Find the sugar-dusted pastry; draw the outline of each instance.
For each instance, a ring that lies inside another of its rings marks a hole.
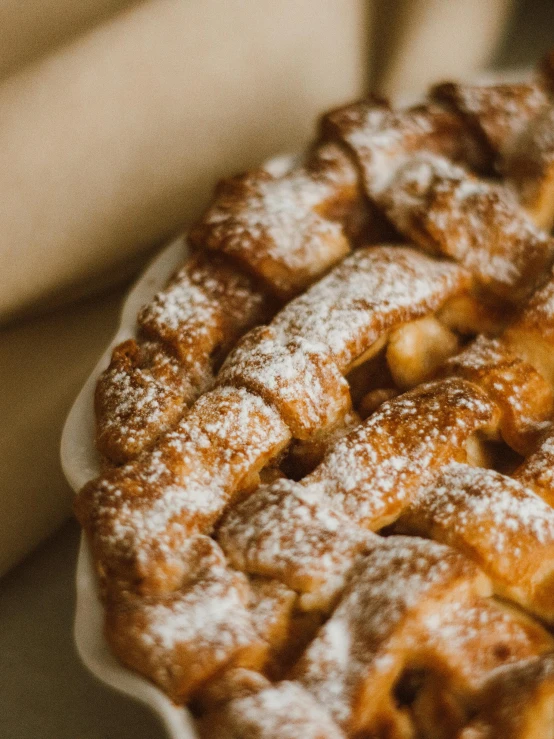
[[[289,681],[284,681],[274,686],[270,685],[256,693],[232,699],[226,704],[220,706],[200,722],[200,734],[203,739],[263,739],[345,739],[345,736],[328,714],[325,708],[297,683]]]
[[[544,275],[545,284],[541,286],[523,306],[520,312],[511,325],[507,327],[504,336],[506,340],[512,347],[515,353],[523,357],[531,364],[554,386],[554,274],[551,272]]]
[[[170,280],[167,286],[143,307],[138,317],[139,338],[115,349],[110,365],[100,378],[96,394],[98,448],[112,461],[120,463],[135,457],[144,449],[151,447],[161,433],[172,427],[194,399],[204,391],[218,363],[239,336],[252,326],[263,322],[277,307],[275,296],[288,297],[304,289],[350,251],[349,238],[369,237],[370,214],[358,187],[355,167],[335,144],[324,144],[314,150],[305,162],[278,176],[263,170],[221,183],[210,209],[190,233],[190,241],[201,249]],[[168,363],[172,365],[178,390],[169,397],[162,382],[155,381]],[[142,346],[144,339],[155,342],[155,363],[151,357],[153,350]]]
[[[346,575],[356,559],[373,545],[374,538],[367,529],[377,530],[395,520],[425,484],[434,478],[442,466],[453,458],[468,460],[466,445],[471,435],[495,422],[495,408],[477,388],[458,379],[431,384],[386,403],[363,424],[339,440],[316,469],[299,483],[281,480],[270,486],[263,486],[228,512],[219,528],[218,539],[234,567],[247,572],[274,577],[303,594],[300,602],[304,608],[327,610],[344,587]]]
[[[442,84],[417,106],[398,110],[376,97],[335,109],[322,118],[318,138],[305,155],[224,181],[190,236],[191,257],[139,313],[136,336],[117,346],[96,390],[97,444],[105,459],[104,472],[77,495],[76,511],[88,537],[106,611],[106,636],[116,656],[180,704],[189,703],[202,739],[542,739],[551,735],[554,594],[554,240],[544,227],[552,221],[553,55],[519,84]]]
[[[76,512],[87,533],[99,569],[113,584],[120,583],[144,593],[168,591],[178,587],[186,573],[186,561],[181,550],[192,533],[208,532],[237,492],[256,482],[256,473],[289,442],[291,434],[277,412],[256,396],[242,389],[222,387],[205,394],[174,430],[166,435],[153,453],[106,473],[86,486],[76,498]]]
[[[521,203],[535,223],[545,229],[551,229],[554,224],[554,105],[547,108],[519,135],[506,158],[504,169],[509,184],[513,186]]]
[[[538,78],[518,83],[490,84],[477,85],[458,83],[446,83],[435,86],[431,91],[431,96],[439,102],[445,104],[458,113],[489,150],[491,162],[498,168],[502,168],[503,158],[516,139],[549,104],[549,96]]]
[[[185,549],[189,567],[188,576],[178,589],[165,594],[142,597],[128,593],[108,601],[106,624],[106,636],[113,649],[123,662],[156,682],[177,702],[185,702],[205,682],[232,661],[234,665],[259,666],[267,647],[256,630],[248,608],[249,593],[247,579],[227,567],[224,556],[213,540],[204,536],[193,537]]]
[[[472,272],[480,289],[494,298],[509,302],[517,302],[529,296],[544,278],[544,274],[554,259],[554,240],[535,226],[518,204],[515,198],[507,188],[476,177],[460,166],[443,157],[420,154],[410,159],[400,168],[388,187],[380,196],[385,211],[397,228],[427,251],[453,258]]]
[[[472,342],[462,351],[448,360],[441,369],[441,376],[455,375],[466,379],[480,386],[498,406],[501,412],[500,431],[504,440],[514,449],[522,454],[527,454],[535,448],[538,440],[550,423],[554,412],[554,398],[551,386],[533,366],[515,354],[505,342],[499,339],[491,339],[481,335]]]
[[[475,560],[491,579],[497,592],[519,603],[527,610],[550,622],[554,622],[554,510],[533,492],[517,481],[492,470],[481,469],[453,462],[442,469],[441,474],[429,487],[421,491],[404,514],[400,523],[400,529],[429,537],[450,544]]]
[[[466,558],[439,544],[414,537],[389,537],[380,540],[371,554],[360,560],[348,587],[334,612],[294,668],[293,675],[331,714],[337,723],[351,736],[361,731],[379,736],[392,719],[399,724],[403,723],[392,694],[396,680],[418,651],[417,635],[422,620],[431,612],[439,613],[444,603],[455,602],[462,608],[476,595],[486,595],[488,591],[487,579]]]
[[[443,155],[455,161],[469,162],[478,167],[482,167],[484,154],[481,144],[458,116],[433,103],[397,111],[392,110],[386,102],[375,98],[370,98],[331,111],[322,118],[321,127],[324,136],[344,143],[360,168],[365,189],[370,198],[379,198],[381,192],[388,187],[397,169],[419,152],[425,152]]]
[[[134,339],[127,339],[114,349],[108,368],[103,372],[96,387],[95,398],[95,408],[97,423],[96,445],[99,451],[114,463],[122,463],[152,445],[160,435],[178,421],[184,411],[209,384],[212,379],[209,368],[205,367],[205,374],[197,373],[194,384],[183,372],[180,363],[175,355],[158,342],[152,341],[138,342]]]
[[[346,574],[357,557],[371,546],[374,538],[372,534],[357,527],[339,511],[334,510],[322,486],[314,485],[308,486],[287,481],[279,481],[271,486],[261,487],[247,499],[232,509],[225,518],[219,530],[218,539],[233,566],[242,571],[265,575],[279,580],[295,590],[308,595],[301,597],[305,607],[327,610],[344,586]]]
[[[551,426],[543,435],[536,447],[515,471],[513,476],[521,483],[535,492],[554,508],[554,427]]]
[[[468,275],[454,264],[442,263],[408,248],[377,247],[360,250],[305,294],[288,305],[269,326],[251,331],[227,359],[218,377],[218,387],[202,396],[183,420],[162,439],[154,451],[89,483],[78,496],[75,510],[89,535],[101,571],[136,584],[144,592],[172,587],[181,577],[179,546],[191,532],[209,531],[235,494],[256,482],[259,470],[285,447],[292,437],[305,438],[340,424],[350,409],[349,387],[342,373],[371,352],[393,326],[436,309],[448,298],[466,287]]]
[[[329,451],[320,465],[301,482],[303,486],[320,486],[332,502],[333,506],[359,525],[376,530],[393,522],[423,486],[435,476],[442,466],[452,460],[468,461],[468,442],[474,435],[490,433],[498,426],[498,411],[492,402],[475,386],[459,378],[444,381],[429,383],[386,402],[361,425],[345,436]]]
[[[443,604],[439,613],[431,612],[423,617],[421,623],[421,650],[425,655],[424,659],[426,670],[440,676],[443,686],[456,700],[466,712],[470,712],[473,704],[493,671],[500,667],[549,652],[554,648],[554,639],[546,629],[521,610],[495,598],[476,597],[462,608],[455,601]]]
[[[139,339],[128,339],[114,349],[109,366],[100,377],[96,390],[97,446],[106,457],[117,463],[125,462],[151,446],[163,432],[173,427],[192,403],[210,384],[219,359],[242,333],[271,314],[272,304],[252,280],[218,255],[194,255],[170,280],[167,286],[143,307],[138,317]]]
[[[261,169],[221,182],[216,189],[214,201],[200,222],[193,227],[190,233],[191,243],[201,249],[208,248],[228,254],[249,273],[253,274],[275,294],[288,298],[303,289],[347,254],[351,250],[341,223],[359,196],[356,171],[348,157],[334,144],[320,148],[316,148],[305,161],[280,177]]]
[[[513,666],[499,668],[491,677],[480,699],[477,716],[459,734],[457,739],[549,739],[553,736],[554,692],[554,653],[527,660]]]
[[[349,408],[347,383],[342,378],[356,363],[366,360],[380,348],[387,332],[401,324],[437,310],[448,298],[461,292],[468,283],[468,274],[455,265],[424,258],[420,253],[405,247],[371,247],[358,250],[316,285],[284,308],[270,325],[250,332],[229,355],[218,377],[218,383],[239,385],[259,394],[278,409],[296,438],[306,438],[340,422]]]

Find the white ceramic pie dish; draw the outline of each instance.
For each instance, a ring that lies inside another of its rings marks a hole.
[[[79,393],[66,420],[61,439],[61,461],[64,474],[75,493],[89,480],[101,473],[99,459],[94,443],[94,429],[95,425],[93,403],[94,389],[99,375],[108,365],[113,348],[123,340],[135,336],[136,318],[140,307],[150,300],[187,256],[186,240],[182,236],[166,246],[155,258],[135,283],[123,304],[119,326],[112,340]],[[86,539],[82,535],[76,571],[76,610],[74,632],[78,653],[85,666],[104,683],[148,705],[161,719],[171,739],[198,739],[188,710],[177,706],[154,684],[123,666],[112,654],[103,636],[104,610],[99,598],[96,579]],[[280,156],[266,163],[265,168],[276,174],[284,172],[295,161],[292,156]]]
[[[174,705],[164,693],[147,680],[123,666],[112,654],[103,636],[104,609],[98,597],[96,578],[86,539],[82,535],[76,573],[76,610],[74,632],[77,649],[81,660],[94,675],[110,686],[146,704],[160,717],[171,739],[196,739],[193,723],[187,710]],[[66,421],[61,440],[61,460],[64,473],[75,493],[90,479],[100,473],[99,459],[94,444],[94,417],[93,402],[94,388],[98,377],[108,364],[114,345],[134,335],[137,312],[164,284],[172,272],[185,258],[187,251],[184,239],[180,238],[163,249],[133,286],[124,303],[117,332],[78,395]]]
[[[77,649],[82,661],[93,674],[108,685],[148,705],[161,719],[171,739],[198,739],[190,713],[185,709],[175,706],[163,692],[145,679],[121,665],[111,653],[103,636],[104,610],[98,596],[96,578],[92,565],[86,540],[82,535],[77,565],[76,580],[77,601],[74,632]],[[181,237],[164,248],[135,283],[124,302],[117,332],[78,395],[66,421],[61,439],[61,460],[64,473],[75,493],[88,481],[100,472],[99,460],[94,444],[94,423],[93,394],[98,376],[107,366],[114,346],[126,339],[134,336],[138,310],[163,286],[176,267],[183,262],[187,254],[185,239]],[[527,70],[512,70],[508,72],[481,75],[478,80],[482,83],[501,82],[515,82],[524,78]],[[270,160],[264,167],[275,174],[283,173],[295,162],[295,157],[284,155]],[[418,101],[405,99],[401,104],[410,104]]]

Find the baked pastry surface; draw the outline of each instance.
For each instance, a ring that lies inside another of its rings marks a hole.
[[[106,469],[79,492],[74,508],[90,542],[106,612],[105,634],[118,659],[154,682],[178,704],[189,703],[202,737],[317,738],[337,737],[498,739],[554,736],[554,347],[554,194],[550,162],[554,157],[554,67],[548,58],[526,82],[515,85],[439,85],[420,106],[396,111],[383,99],[366,99],[325,114],[311,149],[285,172],[252,171],[219,184],[207,213],[189,234],[192,255],[138,316],[136,337],[118,346],[96,387],[97,445]]]

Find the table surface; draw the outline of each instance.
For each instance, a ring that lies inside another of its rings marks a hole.
[[[72,630],[75,602],[74,572],[80,533],[77,522],[71,521],[20,565],[0,581],[0,649],[3,677],[0,683],[0,736],[11,739],[164,739],[166,735],[161,725],[147,708],[103,686],[81,665],[74,646]]]

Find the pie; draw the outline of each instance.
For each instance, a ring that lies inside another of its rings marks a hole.
[[[421,105],[400,110],[373,96],[323,115],[312,147],[283,171],[256,170],[221,182],[205,215],[189,232],[190,258],[138,315],[136,337],[117,346],[96,387],[97,445],[105,470],[78,493],[75,511],[88,537],[106,613],[105,636],[119,660],[157,684],[177,704],[189,704],[202,737],[264,739],[532,739],[554,737],[554,238],[554,52],[523,83],[478,85],[448,83],[434,87]]]

